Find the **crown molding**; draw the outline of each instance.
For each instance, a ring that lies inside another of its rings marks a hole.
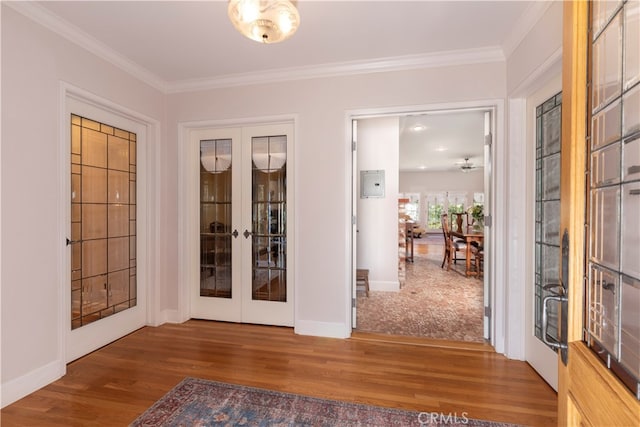
[[[130,60],[118,52],[112,49],[75,26],[64,20],[36,2],[30,1],[3,1],[2,4],[10,7],[21,14],[77,45],[126,72],[136,78],[166,94],[167,87],[167,83],[153,73]]]
[[[527,8],[522,14],[513,26],[512,30],[503,43],[502,47],[505,57],[507,58],[513,53],[539,20],[556,0],[551,0],[547,1],[532,1]]]
[[[406,56],[379,58],[371,60],[321,64],[314,66],[297,67],[282,69],[276,69],[198,79],[169,82],[135,63],[78,28],[64,20],[37,3],[28,1],[2,1],[8,6],[39,24],[121,69],[134,77],[166,94],[270,83],[361,74],[441,67],[505,61],[505,55],[502,48],[498,46],[478,49],[467,49]]]
[[[222,88],[226,87],[241,86],[299,80],[353,75],[361,74],[418,69],[471,64],[497,62],[503,62],[505,58],[502,49],[498,47],[450,51],[427,54],[382,58],[372,60],[322,64],[313,66],[269,70],[201,79],[187,80],[173,83],[168,86],[167,93],[175,93]]]

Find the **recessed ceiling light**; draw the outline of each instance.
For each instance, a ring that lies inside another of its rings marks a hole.
[[[443,152],[447,150],[448,148],[443,146],[439,146],[435,148],[435,151],[439,152]]]
[[[416,125],[412,127],[412,130],[415,131],[421,131],[426,129],[426,126],[422,125]]]
[[[423,170],[427,168],[425,165],[421,165],[422,166],[418,166],[420,167],[418,168]]]

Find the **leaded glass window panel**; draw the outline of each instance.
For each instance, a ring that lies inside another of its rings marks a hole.
[[[232,229],[231,225],[232,193],[232,140],[228,139],[200,140],[200,296],[218,298],[232,299]]]
[[[585,339],[607,366],[640,398],[640,70],[639,62],[640,26],[640,4],[636,1],[592,1],[590,30],[592,37],[589,89],[591,93],[589,147],[588,196],[586,234],[588,254],[585,307]]]
[[[543,339],[542,315],[544,298],[551,295],[557,295],[559,278],[560,246],[560,199],[561,99],[560,92],[544,102],[536,108],[536,125],[535,218],[535,290],[534,294],[535,306],[535,334],[539,339]],[[548,309],[547,341],[557,341],[558,335],[558,305],[549,305]]]
[[[135,214],[136,210],[135,188],[136,184],[136,134],[76,115],[71,115],[71,245],[71,328],[75,329],[137,305],[135,240],[136,236]]]

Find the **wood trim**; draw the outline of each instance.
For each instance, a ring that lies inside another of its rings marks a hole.
[[[584,140],[586,128],[585,114],[587,54],[586,47],[588,8],[588,3],[584,1],[566,1],[563,6],[563,65],[562,80],[563,100],[562,113],[561,208],[561,234],[567,228],[570,237],[569,254],[569,283],[567,284],[569,292],[567,341],[570,342],[582,339],[583,317],[583,302],[584,294],[582,284],[584,252],[584,245],[578,245],[584,238],[582,229],[578,227],[578,219],[584,220],[584,164]],[[574,401],[569,398],[570,379],[568,369],[558,357],[558,426],[573,425],[579,412]],[[570,364],[574,356],[569,353]],[[583,188],[577,188],[581,183]],[[582,212],[576,211],[582,207]]]
[[[600,359],[582,342],[572,342],[569,347],[571,362],[569,366],[569,399],[576,405],[577,409],[590,424],[597,426],[637,426],[640,419],[640,404],[631,393],[610,370],[606,368]],[[597,405],[584,404],[585,401],[597,402]]]
[[[562,153],[561,174],[561,234],[566,229],[569,233],[569,315],[568,341],[581,341],[583,326],[583,306],[584,248],[586,151],[585,146],[586,124],[586,105],[587,93],[586,88],[588,3],[584,1],[572,1],[564,3],[563,69]]]
[[[401,345],[409,345],[442,348],[495,353],[495,349],[488,343],[483,343],[456,341],[426,338],[422,337],[406,336],[400,336],[363,332],[353,332],[350,339],[360,341],[368,341],[384,343],[389,343]]]

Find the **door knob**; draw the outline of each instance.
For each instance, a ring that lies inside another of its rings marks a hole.
[[[68,238],[66,238],[65,242],[67,247],[68,246],[71,244],[75,243],[79,243],[82,241],[78,240],[71,240]]]

